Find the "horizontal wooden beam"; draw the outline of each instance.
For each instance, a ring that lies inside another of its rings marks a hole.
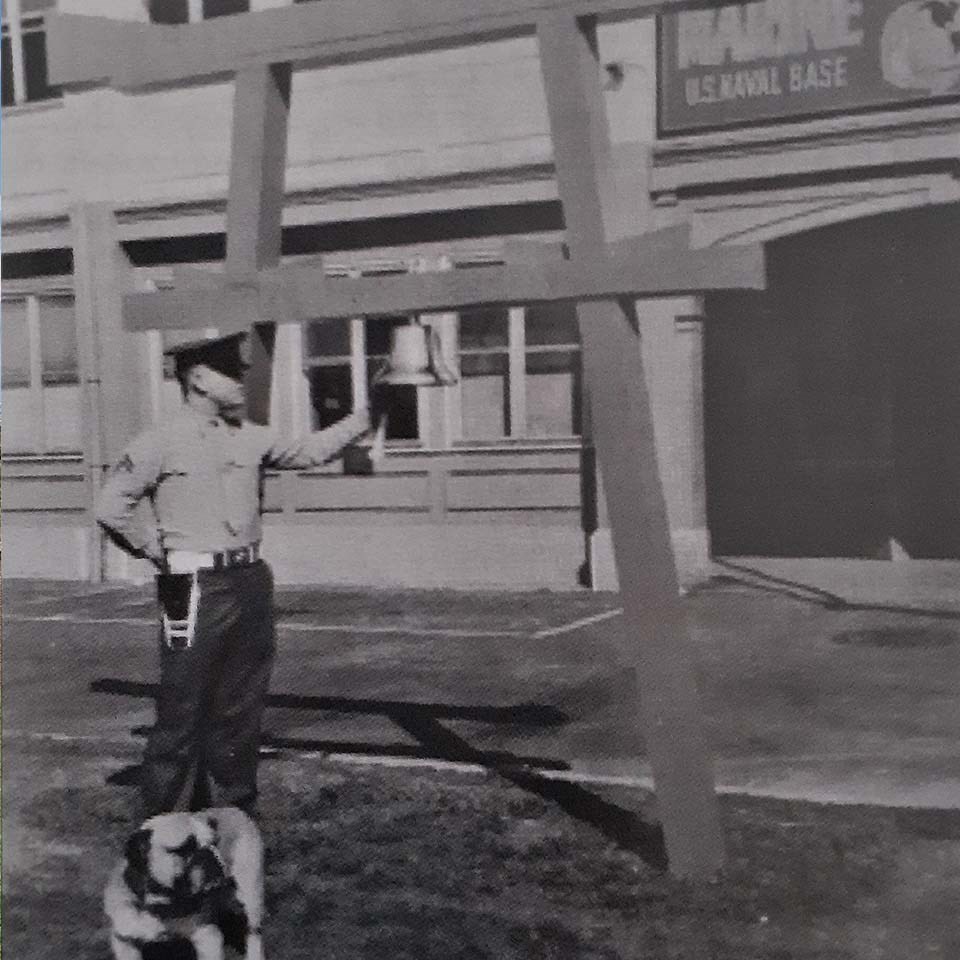
[[[565,243],[560,242],[507,237],[500,245],[500,254],[473,266],[514,265],[559,262],[567,259]],[[190,287],[223,287],[224,275],[219,270],[187,265],[174,265],[173,270],[173,286],[179,289]],[[332,276],[345,276],[341,258],[324,255],[314,255],[298,259],[287,268],[316,270],[325,274],[330,264],[336,264]],[[671,234],[671,241],[686,250],[689,231],[687,224],[659,231],[656,236],[665,238]],[[256,271],[252,271],[247,278],[234,276],[235,281],[256,280]],[[362,274],[362,269],[355,274]]]
[[[245,329],[255,322],[300,322],[354,317],[439,312],[480,306],[511,305],[536,302],[601,300],[626,296],[639,298],[675,295],[721,289],[763,289],[765,281],[764,256],[762,245],[727,246],[695,250],[678,248],[674,230],[671,237],[654,235],[612,243],[605,261],[586,264],[565,260],[456,270],[444,272],[356,278],[325,277],[321,269],[296,265],[267,270],[240,282],[221,274],[209,274],[179,289],[128,295],[124,308],[125,325],[129,330],[218,328],[222,331]]]
[[[287,62],[318,65],[417,52],[447,45],[530,33],[541,18],[563,13],[581,16],[621,17],[651,15],[712,6],[712,0],[389,0],[324,0],[178,26],[155,25],[68,14],[52,14],[45,18],[50,83],[62,86],[103,82],[120,89],[132,89],[229,74],[251,65]]]

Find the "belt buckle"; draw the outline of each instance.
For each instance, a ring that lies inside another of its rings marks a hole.
[[[250,547],[240,547],[226,550],[226,566],[234,566],[250,563]]]

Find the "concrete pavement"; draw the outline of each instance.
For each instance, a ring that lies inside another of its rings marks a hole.
[[[280,650],[266,725],[266,748],[273,756],[335,756],[371,762],[528,766],[552,777],[649,784],[629,650],[643,639],[620,635],[617,596],[584,593],[468,594],[446,591],[299,590],[278,593]],[[960,808],[960,589],[960,565],[937,565],[911,587],[867,589],[871,578],[828,577],[739,561],[714,567],[715,577],[684,599],[718,785],[724,790],[827,801]],[[155,627],[148,589],[10,580],[3,586],[4,739],[81,743],[116,759],[117,773],[134,762],[152,716]]]

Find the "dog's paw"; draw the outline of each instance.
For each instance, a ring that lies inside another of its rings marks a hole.
[[[141,943],[152,943],[160,940],[166,935],[166,927],[164,923],[148,913],[132,910],[126,910],[120,915],[114,917],[113,930],[114,936],[128,942]]]
[[[111,938],[111,950],[114,960],[143,960],[143,955],[139,947],[135,944],[125,941],[114,935]]]
[[[224,939],[220,930],[215,925],[205,925],[195,930],[191,937],[197,960],[223,960]]]
[[[246,960],[264,960],[261,935],[258,933],[250,933],[247,938],[246,943],[246,951],[245,949]]]

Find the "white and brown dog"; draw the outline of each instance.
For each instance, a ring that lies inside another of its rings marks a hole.
[[[125,858],[116,866],[105,889],[104,908],[111,925],[111,944],[115,960],[141,960],[146,945],[182,938],[191,940],[198,960],[222,960],[224,947],[223,923],[241,927],[247,960],[263,960],[260,930],[263,910],[262,845],[259,831],[253,821],[238,808],[224,807],[193,813],[169,813],[150,818],[128,839]]]

